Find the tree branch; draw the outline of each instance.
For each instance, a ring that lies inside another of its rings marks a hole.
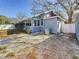
[[[76,0],[75,1],[76,7],[75,5],[74,10],[76,10],[79,5],[79,2]]]
[[[66,22],[66,18],[63,17],[60,13],[56,13],[57,15],[58,17],[59,15],[59,19],[60,18],[64,21]]]
[[[66,11],[66,12],[68,15],[69,17],[69,12],[67,8],[64,4],[59,1],[61,0],[58,0],[58,2]]]

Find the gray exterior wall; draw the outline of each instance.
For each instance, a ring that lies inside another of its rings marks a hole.
[[[52,18],[54,19],[48,19],[44,21],[44,29],[48,29],[51,33],[57,33],[58,25],[57,18]]]
[[[44,28],[42,26],[36,27],[38,26],[34,26],[33,28],[32,26],[32,33],[37,32],[44,32]]]

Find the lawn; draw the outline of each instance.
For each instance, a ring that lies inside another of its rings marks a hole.
[[[22,33],[20,34],[15,34],[9,35],[7,39],[3,39],[0,41],[2,44],[0,46],[0,57],[2,57],[2,56],[7,58],[10,57],[16,57],[16,55],[21,54],[19,53],[23,53],[23,49],[25,50],[25,49],[29,51],[26,52],[27,54],[31,52],[33,48],[33,45],[38,44],[41,42],[42,42],[50,37],[52,35],[41,35],[33,36],[29,34],[26,34]],[[21,51],[22,51],[22,52],[21,52]]]

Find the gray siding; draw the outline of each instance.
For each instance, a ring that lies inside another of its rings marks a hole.
[[[44,31],[42,26],[37,27],[39,26],[34,26],[32,29],[32,33],[39,32],[43,32]]]
[[[58,26],[57,22],[57,18],[52,18],[54,19],[49,19],[44,21],[44,27],[50,31],[52,33],[57,33]]]

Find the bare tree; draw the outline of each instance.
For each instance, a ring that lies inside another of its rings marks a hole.
[[[18,21],[22,20],[24,20],[22,19],[26,17],[26,16],[25,12],[21,11],[22,12],[18,12],[16,16],[17,20],[20,20]]]
[[[32,10],[33,12],[38,13],[39,13],[38,10],[41,12],[48,10],[52,10],[53,11],[59,16],[63,19],[64,19],[64,21],[68,22],[66,23],[71,23],[73,19],[72,16],[73,18],[73,14],[74,10],[78,9],[79,1],[77,0],[51,0],[53,1],[45,0],[34,0],[33,2],[33,6]],[[34,10],[35,10],[36,11],[34,11]]]
[[[52,6],[52,3],[47,1],[48,0],[33,0],[32,9],[32,13],[34,14],[38,14],[38,13],[46,11],[51,9],[50,6]]]

